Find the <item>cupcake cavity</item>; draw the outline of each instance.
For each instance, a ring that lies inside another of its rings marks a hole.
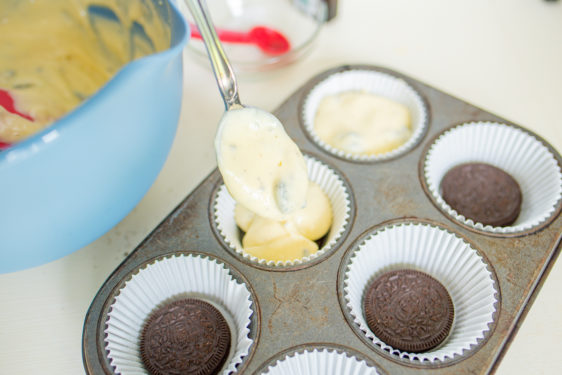
[[[318,257],[334,248],[337,242],[345,231],[349,222],[351,207],[351,199],[350,194],[341,177],[333,170],[323,163],[309,156],[305,155],[310,181],[318,185],[329,198],[332,212],[332,224],[328,233],[323,239],[322,247],[316,252],[305,257],[286,261],[273,261],[259,258],[244,251],[242,243],[242,233],[236,224],[235,217],[236,202],[230,195],[224,185],[219,187],[213,203],[214,213],[214,222],[218,232],[228,247],[246,259],[261,265],[274,266],[290,266],[302,264]]]
[[[316,144],[333,155],[355,161],[373,161],[386,160],[402,154],[414,147],[424,134],[428,120],[428,111],[420,95],[404,80],[383,72],[353,69],[331,75],[312,88],[303,101],[301,118],[304,129]],[[345,118],[339,119],[334,112],[338,110],[351,110],[354,124],[360,121],[364,126],[353,126],[349,131],[335,133],[319,131],[315,125],[318,115],[320,121],[333,121],[345,123]],[[369,128],[378,136],[370,136],[366,139],[358,134]]]
[[[361,243],[352,249],[347,262],[341,265],[345,267],[344,286],[345,310],[349,313],[352,321],[372,344],[404,360],[424,364],[431,364],[461,356],[474,349],[488,334],[494,321],[499,293],[491,270],[477,251],[456,235],[442,228],[419,222],[405,222],[379,228],[366,235]],[[438,347],[423,353],[404,352],[392,347],[376,336],[368,327],[363,308],[363,301],[366,288],[370,282],[386,272],[398,269],[410,269],[424,272],[438,281],[446,288],[453,302],[455,313],[454,321],[448,338]]]
[[[552,217],[562,202],[562,172],[555,157],[546,146],[529,133],[521,129],[503,124],[491,122],[473,122],[457,126],[446,131],[438,137],[428,150],[423,165],[423,177],[431,198],[448,215],[455,220],[469,227],[480,231],[499,234],[515,234],[538,228]],[[471,162],[486,163],[501,169],[513,177],[520,187],[522,199],[520,212],[516,220],[510,225],[501,227],[482,224],[464,216],[452,208],[443,198],[440,187],[443,177],[452,167]]]
[[[246,285],[236,281],[226,266],[208,257],[190,254],[181,254],[159,259],[135,271],[116,296],[107,315],[104,341],[108,359],[115,372],[122,375],[135,374],[148,374],[142,363],[139,345],[141,332],[146,321],[154,310],[169,302],[187,297],[194,297],[211,304],[220,311],[229,324],[232,340],[230,353],[221,373],[225,375],[233,372],[249,353],[253,342],[250,336],[250,325],[253,312],[253,299]]]
[[[317,348],[298,352],[290,353],[281,360],[276,361],[276,363],[268,367],[262,374],[273,375],[284,375],[288,374],[295,375],[335,375],[350,374],[373,375],[380,375],[376,368],[369,366],[366,362],[344,352],[340,352],[333,349],[315,349]]]

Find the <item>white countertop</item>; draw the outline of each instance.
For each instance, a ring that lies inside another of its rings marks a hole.
[[[562,149],[562,4],[535,0],[477,0],[460,2],[444,0],[408,1],[404,0],[340,0],[339,16],[323,30],[312,53],[299,62],[256,80],[241,79],[239,84],[243,102],[272,111],[298,87],[314,75],[329,68],[348,63],[364,63],[385,66],[401,72],[521,125],[539,134],[558,150]],[[195,62],[191,55],[186,54],[183,108],[176,139],[165,166],[147,195],[127,217],[107,234],[88,246],[64,258],[36,268],[0,276],[0,374],[83,374],[81,346],[83,320],[91,301],[106,278],[157,224],[215,167],[213,137],[223,106],[210,70]],[[562,366],[558,357],[562,338],[562,295],[558,289],[562,284],[562,265],[559,261],[554,267],[523,324],[498,369],[497,374],[562,374]]]

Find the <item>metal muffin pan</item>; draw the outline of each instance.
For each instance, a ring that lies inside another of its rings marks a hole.
[[[213,201],[222,180],[218,170],[214,170],[114,271],[99,290],[86,315],[83,333],[83,360],[87,374],[113,374],[104,345],[104,333],[108,310],[119,290],[133,272],[156,258],[180,252],[204,254],[218,260],[231,269],[234,277],[245,282],[254,299],[251,335],[254,341],[249,354],[238,367],[238,373],[258,374],[275,360],[294,350],[335,347],[365,361],[385,374],[413,374],[430,372],[435,374],[492,373],[508,347],[562,246],[562,231],[561,200],[550,218],[532,231],[504,236],[474,231],[451,218],[433,203],[427,192],[421,167],[427,151],[434,139],[446,129],[462,123],[476,121],[493,121],[520,128],[514,124],[397,72],[388,69],[367,65],[345,65],[326,71],[311,79],[293,94],[274,112],[303,152],[325,163],[341,174],[352,196],[349,222],[346,230],[334,249],[309,264],[305,263],[295,267],[264,267],[243,258],[228,248],[213,224]],[[366,234],[383,225],[402,221],[427,223],[444,228],[469,243],[484,259],[492,273],[497,290],[498,301],[490,329],[474,347],[455,358],[430,363],[405,360],[371,343],[354,323],[344,305],[343,272],[351,250]],[[351,69],[374,70],[401,78],[419,92],[428,108],[429,122],[426,133],[417,145],[404,154],[390,160],[370,163],[349,161],[331,155],[311,141],[302,127],[300,113],[303,99],[313,86],[332,74]],[[541,138],[533,134],[554,155],[559,167],[562,163],[560,155]]]

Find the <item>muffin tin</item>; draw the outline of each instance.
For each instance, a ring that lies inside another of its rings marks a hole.
[[[343,230],[327,251],[308,261],[279,265],[257,262],[236,251],[224,238],[215,220],[218,193],[223,185],[219,171],[213,171],[123,262],[109,277],[96,295],[86,315],[83,334],[83,361],[88,374],[114,374],[107,347],[108,320],[123,289],[133,277],[162,259],[198,257],[223,266],[237,283],[246,286],[252,312],[248,325],[251,344],[248,353],[236,367],[238,373],[263,374],[285,360],[297,357],[316,362],[318,354],[331,360],[350,359],[356,366],[369,366],[368,372],[383,374],[450,373],[489,373],[495,369],[560,250],[562,238],[560,156],[548,143],[525,129],[392,70],[366,65],[346,65],[327,71],[313,78],[286,100],[274,113],[307,157],[319,161],[337,174],[348,195],[348,217]],[[540,221],[522,229],[505,232],[489,230],[465,222],[443,208],[426,179],[426,159],[436,141],[453,128],[468,123],[498,123],[532,138],[550,157],[548,162],[556,173],[551,192],[556,199]],[[427,111],[427,125],[418,142],[399,155],[387,160],[349,160],[324,149],[315,142],[303,125],[302,112],[308,93],[327,77],[351,70],[373,71],[400,78],[416,91],[424,101]],[[442,282],[450,292],[459,315],[445,344],[436,349],[439,353],[423,354],[401,353],[376,339],[361,323],[361,316],[353,307],[353,300],[360,299],[360,282],[352,280],[359,272],[353,271],[353,260],[368,247],[379,261],[377,271],[391,269],[401,265],[427,272]],[[468,279],[483,289],[470,297],[463,296],[470,288],[462,287]],[[473,317],[479,325],[468,340],[459,339],[471,324]],[[427,254],[416,253],[424,241],[440,244],[441,250],[426,245]],[[396,243],[397,254],[387,247]],[[373,247],[372,242],[386,245]],[[229,373],[226,364],[222,373]]]

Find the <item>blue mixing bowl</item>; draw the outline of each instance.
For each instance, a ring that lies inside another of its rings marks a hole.
[[[39,265],[62,257],[86,245],[104,234],[128,214],[144,195],[156,178],[164,163],[172,144],[179,118],[183,86],[182,51],[189,38],[189,28],[173,2],[154,0],[171,31],[171,44],[169,49],[131,62],[125,66],[99,91],[66,116],[44,130],[0,153],[0,273],[11,272]]]

